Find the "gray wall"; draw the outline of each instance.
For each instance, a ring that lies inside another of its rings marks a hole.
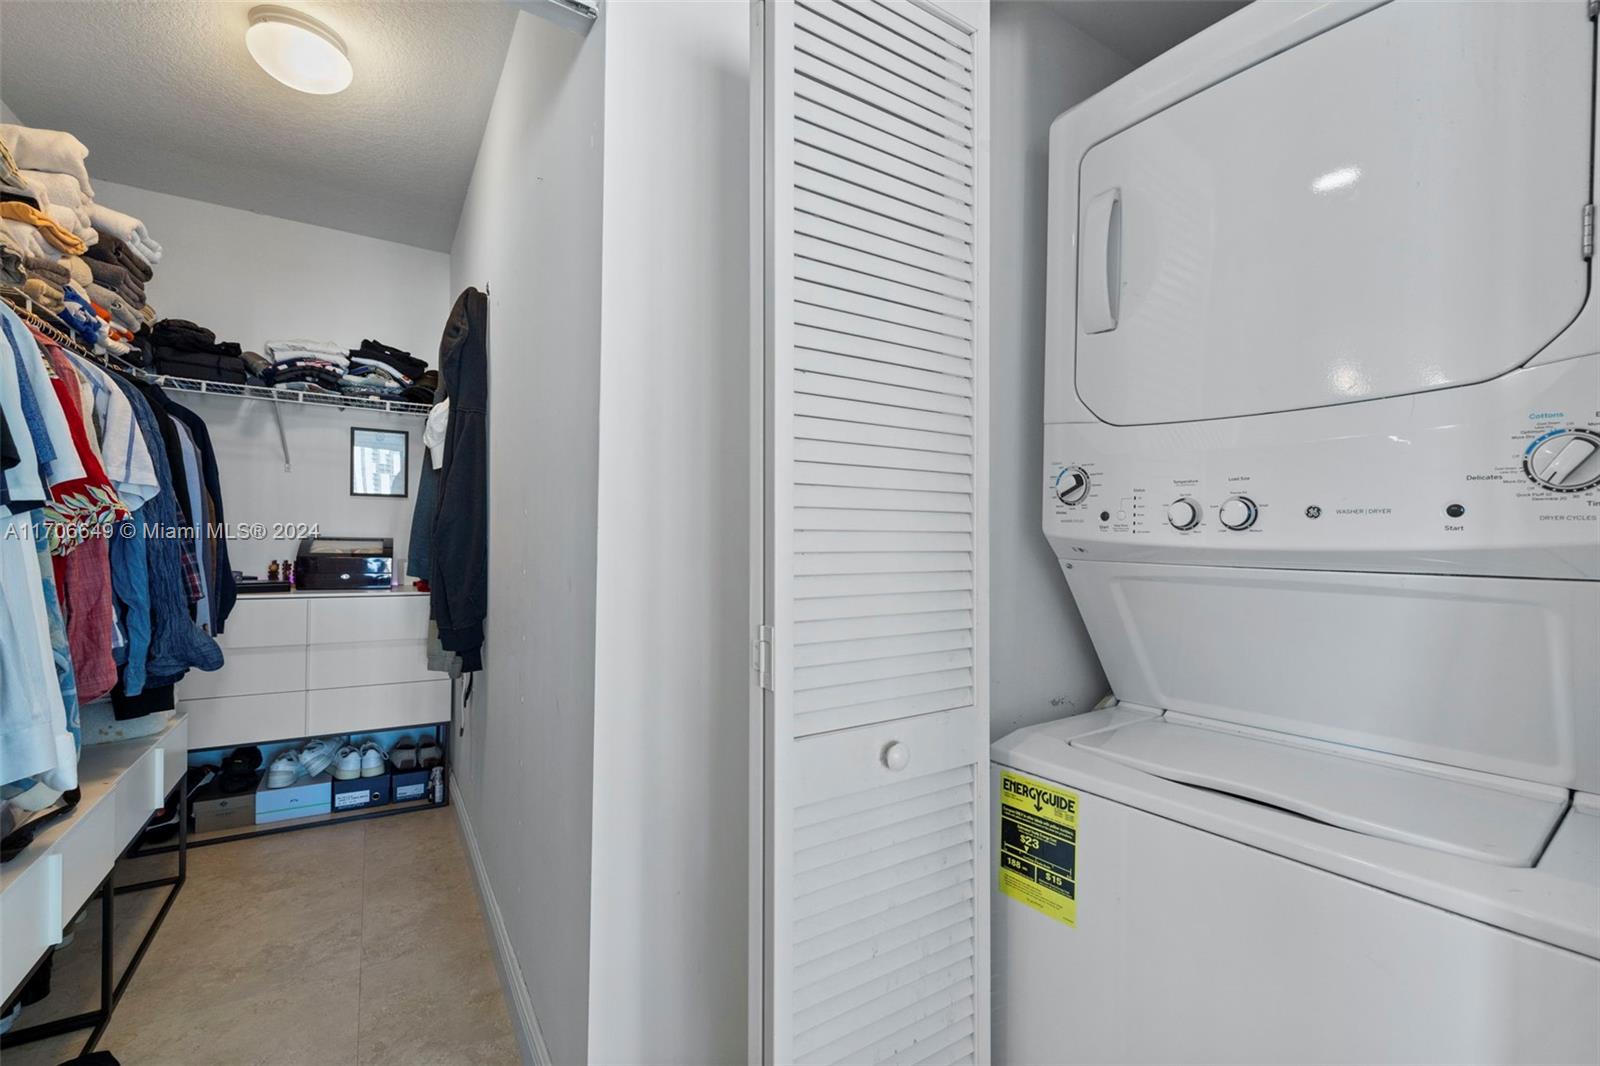
[[[1042,425],[1048,130],[1052,119],[1129,71],[1133,65],[1075,27],[1045,4],[1024,1],[995,3],[992,9],[991,224],[991,615],[990,620],[991,732],[997,738],[1024,726],[1087,710],[1107,691],[1106,681],[1056,560],[1042,534]]]
[[[532,1007],[553,1061],[578,1062],[588,1058],[591,808],[594,737],[595,594],[599,413],[600,255],[604,57],[604,27],[582,37],[524,12],[516,25],[455,239],[451,268],[452,295],[470,284],[490,291],[490,595],[484,668],[455,746],[457,800],[464,808],[514,956],[513,1007]],[[528,993],[519,1006],[518,976]]]

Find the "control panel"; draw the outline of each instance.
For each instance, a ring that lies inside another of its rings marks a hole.
[[[1047,424],[1044,530],[1063,561],[1077,558],[1293,568],[1600,578],[1600,357],[1590,356],[1522,370],[1475,387],[1212,423],[1127,427],[1093,423]]]

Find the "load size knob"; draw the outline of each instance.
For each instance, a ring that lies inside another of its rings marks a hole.
[[[1236,531],[1248,529],[1254,524],[1258,515],[1257,507],[1250,498],[1243,496],[1232,496],[1225,500],[1219,508],[1218,519],[1225,528]]]
[[[1600,435],[1584,431],[1571,430],[1553,434],[1541,442],[1526,459],[1525,468],[1530,478],[1542,486],[1561,492],[1577,492],[1600,484]]]
[[[1055,482],[1055,495],[1060,502],[1067,505],[1075,505],[1081,502],[1087,497],[1090,486],[1090,480],[1086,471],[1079,467],[1071,466],[1062,469]]]
[[[1185,497],[1172,502],[1167,509],[1167,516],[1169,523],[1176,529],[1182,531],[1193,529],[1200,523],[1200,507],[1192,498]]]

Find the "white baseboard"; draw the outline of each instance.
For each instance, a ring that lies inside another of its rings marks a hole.
[[[452,806],[469,856],[475,885],[489,931],[497,968],[510,1009],[511,1018],[525,1061],[533,1066],[552,1066],[552,1062],[499,907],[492,890],[476,837],[465,806],[460,800],[461,793],[452,773]]]

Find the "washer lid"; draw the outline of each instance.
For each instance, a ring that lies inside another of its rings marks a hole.
[[[1567,807],[1567,791],[1244,727],[1228,726],[1171,712],[1163,716],[1072,739],[1072,745],[1162,778],[1261,802],[1340,828],[1504,866],[1533,866]]]

